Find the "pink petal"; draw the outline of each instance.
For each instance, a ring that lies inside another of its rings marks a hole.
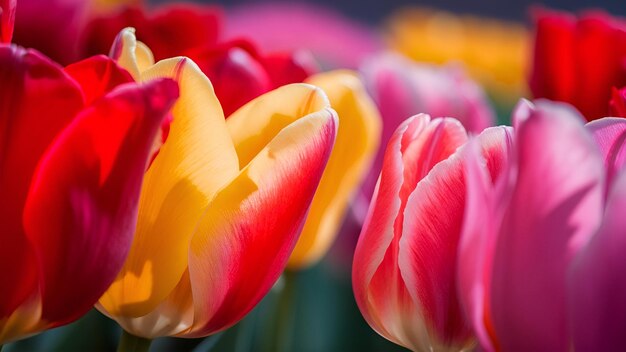
[[[357,302],[362,313],[372,328],[392,341],[410,348],[425,348],[429,343],[425,327],[433,324],[428,315],[421,316],[421,303],[411,296],[406,286],[400,258],[402,247],[404,212],[409,197],[420,183],[427,180],[433,167],[450,156],[466,139],[465,131],[459,123],[451,119],[437,119],[430,121],[429,115],[418,115],[404,122],[396,131],[387,148],[382,173],[363,229],[355,253],[353,269],[353,286]]]
[[[501,216],[498,212],[498,202],[500,198],[494,188],[499,179],[506,178],[506,163],[511,151],[513,130],[505,127],[497,127],[492,129],[485,130],[479,137],[471,141],[464,150],[466,193],[464,218],[458,253],[458,292],[467,316],[471,323],[482,348],[486,351],[494,351],[490,328],[487,324],[490,318],[488,294],[490,287],[490,276],[487,268],[491,268],[491,260]]]
[[[517,174],[510,174],[507,180],[503,180],[510,188],[510,202],[498,205],[506,207],[497,241],[491,270],[492,276],[491,284],[490,309],[498,344],[502,350],[551,351],[569,351],[569,345],[566,306],[565,275],[573,255],[597,228],[601,218],[604,181],[602,160],[597,148],[573,110],[565,105],[540,101],[527,119],[521,122],[516,132],[517,149],[512,170],[517,170]]]
[[[626,336],[623,331],[626,324],[626,279],[623,275],[626,271],[626,262],[623,257],[626,250],[626,237],[624,233],[626,226],[626,218],[623,213],[626,208],[626,173],[622,172],[617,178],[610,194],[602,227],[576,257],[569,273],[568,282],[574,344],[576,351],[610,351],[619,349],[626,345]]]
[[[611,187],[612,182],[617,173],[621,170],[626,162],[626,119],[618,118],[603,118],[591,122],[586,125],[587,129],[591,132],[594,139],[599,147],[604,159],[605,166],[607,174],[607,190]]]

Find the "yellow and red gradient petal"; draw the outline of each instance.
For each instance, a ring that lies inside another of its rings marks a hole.
[[[256,157],[281,130],[301,118],[310,114],[331,107],[327,97],[319,88],[306,84],[293,84],[282,87],[258,97],[235,112],[226,121],[228,132],[235,146],[239,161],[239,166],[242,170],[248,163]]]
[[[360,185],[378,147],[381,133],[381,117],[372,99],[368,96],[362,83],[354,71],[338,70],[311,76],[306,82],[321,88],[328,96],[331,106],[338,113],[339,123],[337,140],[312,204],[308,217],[297,245],[292,254],[288,265],[290,269],[302,268],[316,263],[328,250],[335,239],[349,203],[356,189]]]
[[[337,120],[335,112],[327,107],[301,118],[282,129],[271,139],[243,169],[239,175],[212,200],[193,237],[189,254],[189,271],[192,284],[195,312],[194,324],[191,330],[180,335],[188,337],[205,336],[232,326],[254,307],[269,290],[281,274],[303,226],[309,207],[332,149],[336,134]],[[256,115],[249,115],[253,120]]]
[[[2,200],[0,204],[0,243],[0,281],[12,284],[0,291],[0,320],[7,317],[26,299],[37,290],[38,284],[37,260],[25,235],[22,220],[24,208],[33,173],[40,159],[53,140],[74,118],[83,107],[82,94],[78,85],[56,64],[34,50],[26,50],[13,46],[0,46],[0,132],[0,193]]]
[[[171,80],[158,80],[145,85],[122,85],[83,111],[58,137],[44,155],[34,175],[25,206],[23,220],[26,234],[34,249],[39,267],[42,302],[41,319],[53,327],[73,321],[88,311],[112,282],[122,266],[132,242],[142,181],[153,143],[163,120],[178,96],[177,84]]]
[[[148,81],[162,77],[172,78],[179,83],[180,97],[172,110],[173,119],[168,138],[146,173],[141,194],[139,216],[134,242],[125,265],[118,277],[100,301],[105,310],[114,316],[139,317],[147,314],[156,308],[172,291],[179,282],[187,267],[187,257],[189,241],[204,210],[217,191],[230,182],[239,172],[237,156],[227,131],[222,111],[209,81],[192,61],[186,58],[174,58],[161,61],[141,74],[142,80]]]

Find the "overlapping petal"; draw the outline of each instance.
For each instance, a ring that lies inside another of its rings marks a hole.
[[[356,250],[353,268],[353,285],[357,302],[368,323],[380,334],[397,343],[415,350],[427,350],[448,341],[446,336],[429,335],[437,323],[429,320],[433,302],[424,302],[415,293],[422,288],[422,282],[411,281],[416,277],[407,274],[407,270],[412,270],[407,261],[412,249],[406,238],[413,224],[408,219],[413,217],[414,204],[408,207],[414,197],[427,195],[416,188],[421,184],[433,191],[438,185],[431,185],[431,178],[438,168],[450,168],[442,162],[452,155],[466,140],[466,134],[459,122],[451,119],[436,119],[431,121],[427,115],[419,115],[408,120],[399,127],[388,145],[380,180]],[[433,229],[432,236],[442,236],[439,232]],[[447,278],[437,278],[445,283]]]
[[[377,109],[357,75],[350,71],[333,71],[310,77],[307,82],[319,87],[328,95],[332,107],[337,111],[339,118],[339,128],[335,145],[312,204],[310,212],[297,245],[289,261],[289,268],[300,268],[316,262],[329,248],[337,234],[348,205],[357,187],[361,182],[365,171],[369,166],[379,143],[381,124],[380,116]]]
[[[144,86],[129,85],[120,87],[77,116],[48,149],[36,171],[24,210],[24,224],[27,236],[32,244],[38,260],[42,300],[42,319],[60,325],[78,318],[88,310],[115,278],[124,261],[131,242],[136,221],[139,192],[151,147],[163,120],[178,95],[177,85],[171,81],[156,81]],[[68,281],[83,289],[66,290]]]
[[[284,128],[260,151],[231,183],[219,193],[209,206],[191,242],[189,270],[192,282],[197,283],[192,286],[196,308],[196,325],[187,336],[202,336],[230,327],[255,306],[271,287],[281,273],[297,240],[316,188],[333,145],[337,126],[336,116],[332,110],[324,109],[299,119]],[[247,115],[247,120],[255,119],[256,115]]]
[[[226,328],[241,319],[267,292],[284,268],[301,229],[310,203],[335,140],[337,119],[322,90],[309,85],[289,85],[261,96],[239,109],[226,120],[210,82],[191,59],[183,57],[165,59],[148,68],[139,66],[137,53],[143,44],[135,39],[133,30],[127,28],[119,35],[112,52],[123,67],[128,67],[140,80],[148,82],[161,77],[171,77],[179,83],[181,97],[172,109],[173,120],[168,138],[147,171],[141,195],[138,224],[132,248],[122,272],[101,299],[98,308],[117,321],[132,334],[145,337],[172,335],[188,337],[203,336]]]
[[[11,46],[1,46],[0,51],[0,107],[0,161],[0,192],[3,200],[0,204],[0,223],[3,230],[0,234],[0,267],[14,269],[0,271],[1,282],[12,282],[12,288],[0,291],[0,319],[7,316],[37,289],[38,269],[32,248],[25,236],[22,220],[22,215],[33,173],[42,155],[57,134],[66,127],[83,107],[82,95],[78,86],[59,66],[35,51],[22,49]]]
[[[591,133],[596,143],[599,147],[604,160],[607,181],[606,182],[607,194],[612,184],[613,180],[626,163],[626,120],[619,118],[605,118],[598,120],[587,123],[586,127]]]
[[[221,110],[210,83],[191,60],[184,58],[174,58],[161,61],[141,74],[141,78],[147,81],[163,77],[174,78],[179,84],[181,96],[171,111],[174,117],[168,139],[146,173],[141,195],[139,217],[134,242],[125,265],[118,277],[101,301],[104,308],[111,314],[121,314],[137,317],[145,315],[156,307],[170,293],[180,280],[187,266],[188,244],[198,221],[209,200],[238,173],[239,168],[234,146],[229,137]]]

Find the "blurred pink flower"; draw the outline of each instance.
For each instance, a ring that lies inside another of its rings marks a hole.
[[[227,13],[227,20],[225,24],[225,38],[246,37],[252,39],[265,51],[286,51],[309,50],[326,68],[357,68],[365,57],[381,50],[383,46],[382,41],[374,31],[339,14],[329,9],[311,4],[270,3],[266,4],[245,5],[233,9]]]
[[[468,132],[477,134],[495,122],[494,112],[482,88],[475,82],[466,76],[461,66],[452,65],[440,66],[417,63],[396,54],[386,53],[368,58],[360,68],[367,88],[377,104],[383,118],[382,145],[386,145],[397,127],[410,116],[420,113],[428,114],[432,116],[453,117],[459,120]],[[363,191],[367,199],[370,199],[383,162],[384,150],[380,148],[371,171],[363,187]]]

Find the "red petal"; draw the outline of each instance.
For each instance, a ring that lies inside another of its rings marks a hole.
[[[307,51],[297,51],[293,53],[275,53],[267,55],[262,58],[263,65],[267,71],[271,80],[273,89],[287,84],[303,82],[305,79],[319,71],[318,65],[313,56]]]
[[[22,222],[22,213],[33,172],[42,155],[57,134],[69,124],[82,107],[82,97],[79,88],[74,81],[65,74],[60,67],[33,50],[25,50],[12,46],[0,46],[0,199],[0,229],[0,282],[12,283],[0,291],[0,317],[4,316],[16,308],[36,288],[36,270],[35,263],[25,237]]]
[[[0,43],[10,43],[12,38],[15,20],[16,0],[0,0]]]
[[[194,60],[211,81],[224,111],[224,115],[227,117],[246,103],[271,89],[271,81],[265,69],[258,60],[258,55],[251,43],[244,41],[234,41],[213,47],[205,46],[188,53],[189,57]]]
[[[626,117],[626,87],[619,89],[613,87],[612,92],[611,99],[609,103],[609,116],[618,117]]]
[[[103,55],[99,55],[78,62],[70,65],[65,68],[65,72],[71,76],[81,87],[84,95],[86,105],[90,105],[92,102],[108,93],[119,85],[126,83],[134,82],[132,76],[125,70],[117,65],[115,61]]]
[[[130,247],[135,226],[140,188],[152,144],[162,122],[178,95],[177,85],[172,80],[160,80],[144,85],[125,85],[118,88],[81,113],[76,119],[59,137],[45,155],[38,168],[28,196],[24,217],[26,233],[37,253],[42,277],[42,319],[58,325],[72,321],[89,310],[113,280],[121,268]]]

